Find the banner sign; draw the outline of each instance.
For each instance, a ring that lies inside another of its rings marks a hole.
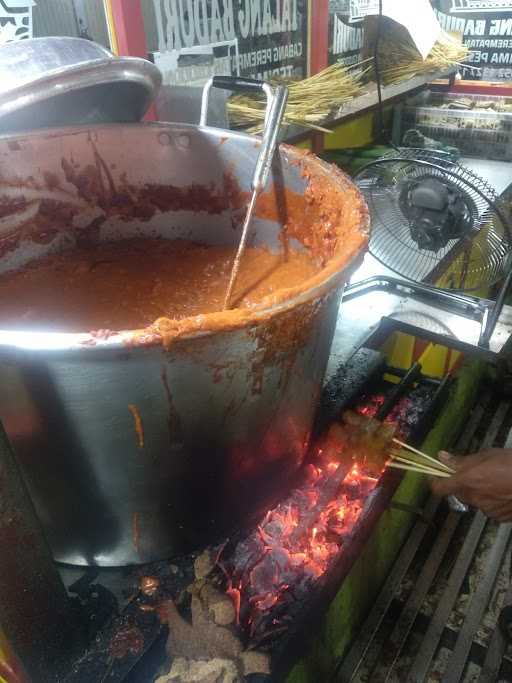
[[[329,7],[330,13],[331,49],[332,61],[338,61],[346,65],[357,63],[363,42],[363,29],[361,24],[354,24],[358,19],[379,14],[379,3],[374,0],[350,0],[348,15],[340,9],[340,0],[330,0]],[[410,37],[421,56],[425,59],[430,52],[441,32],[441,28],[429,0],[414,0],[414,2],[399,2],[395,0],[382,0],[382,15],[402,25],[407,31]]]
[[[159,51],[152,56],[163,73],[164,83],[182,85],[202,85],[211,75],[236,75],[264,79],[279,77],[295,77],[304,78],[307,74],[308,1],[304,0],[153,0],[157,25]]]
[[[25,39],[32,38],[33,34],[32,8],[36,3],[32,0],[0,0],[0,44]]]
[[[435,10],[439,21],[445,30],[462,33],[464,44],[470,48],[471,52],[470,57],[467,62],[480,70],[461,68],[461,74],[464,79],[483,80],[489,81],[512,80],[512,0],[434,0]]]
[[[350,22],[358,21],[370,14],[378,14],[379,10],[379,0],[350,0],[349,5],[349,18]]]
[[[362,25],[357,26],[351,24],[347,15],[330,8],[329,35],[330,33],[329,50],[329,59],[330,63],[339,62],[345,66],[351,66],[358,63],[361,59],[361,54],[364,43],[364,30]]]

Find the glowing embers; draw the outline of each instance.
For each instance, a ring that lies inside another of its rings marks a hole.
[[[376,486],[378,479],[367,475],[358,465],[322,461],[317,465],[308,466],[305,482],[277,507],[269,512],[254,532],[236,546],[233,553],[225,561],[221,551],[218,563],[225,573],[228,583],[227,591],[237,608],[239,624],[247,628],[250,639],[265,636],[286,627],[292,615],[294,604],[299,604],[313,583],[325,572],[353,529],[369,494]],[[333,490],[333,481],[335,486],[334,495],[325,502],[325,491]]]

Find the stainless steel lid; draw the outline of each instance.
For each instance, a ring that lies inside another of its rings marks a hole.
[[[64,37],[52,37],[18,41],[0,46],[0,133],[68,125],[118,122],[123,123],[135,122],[141,119],[154,99],[161,84],[161,73],[155,65],[143,59],[128,57],[116,57],[100,45],[80,38]]]

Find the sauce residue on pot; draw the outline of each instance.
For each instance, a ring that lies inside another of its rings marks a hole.
[[[132,416],[134,421],[134,428],[137,439],[137,444],[140,449],[144,448],[144,433],[142,420],[139,412],[137,406],[133,404],[129,404],[128,409]]]
[[[142,328],[163,317],[176,320],[221,311],[235,252],[235,247],[203,245],[184,240],[139,238],[75,249],[44,257],[18,270],[0,275],[0,326],[5,329],[38,329],[74,332],[94,329],[125,330]],[[234,297],[237,307],[249,308],[277,290],[299,285],[316,273],[319,269],[307,250],[273,253],[263,248],[248,247],[245,251]]]

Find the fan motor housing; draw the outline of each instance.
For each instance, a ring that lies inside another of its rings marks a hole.
[[[424,176],[420,179],[408,180],[403,182],[399,197],[400,208],[409,221],[411,237],[417,244],[419,248],[436,252],[446,247],[450,240],[461,238],[472,229],[473,220],[470,210],[458,188],[448,182],[444,182],[436,178]]]

